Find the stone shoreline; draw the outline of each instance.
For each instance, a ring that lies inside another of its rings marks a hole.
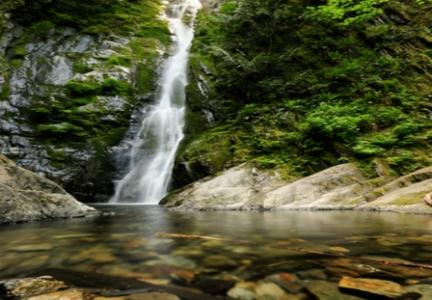
[[[432,214],[432,207],[428,206],[423,200],[432,190],[432,167],[424,168],[399,178],[384,176],[372,179],[366,178],[360,170],[353,164],[341,164],[293,182],[283,181],[278,174],[256,169],[247,163],[242,165],[229,169],[214,177],[198,181],[172,193],[161,202],[165,207],[190,210],[342,210],[369,211],[382,211],[424,214]]]

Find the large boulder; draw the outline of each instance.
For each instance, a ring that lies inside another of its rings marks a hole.
[[[277,174],[255,169],[247,163],[239,166],[229,169],[214,177],[201,180],[171,194],[160,203],[169,207],[176,207],[186,209],[213,210],[239,210],[262,209],[266,210],[283,209],[298,210],[302,209],[313,210],[368,210],[391,211],[418,213],[432,213],[432,209],[423,202],[425,195],[432,191],[432,167],[425,168],[396,179],[382,177],[373,179],[366,178],[361,171],[353,164],[341,164],[293,182],[283,182]]]
[[[247,164],[243,164],[223,172],[218,176],[211,178],[206,178],[187,186],[179,191],[173,193],[164,199],[161,203],[170,206],[179,206],[186,209],[219,210],[252,209],[257,209],[261,207],[262,199],[266,193],[284,184],[277,174],[272,174],[260,171]]]
[[[363,199],[367,202],[359,207],[359,209],[366,210],[391,211],[396,211],[414,213],[432,213],[432,209],[427,204],[424,200],[428,194],[432,191],[432,167],[426,167],[401,177],[375,189],[363,196]]]
[[[275,208],[296,209],[353,209],[357,204],[356,198],[371,189],[370,186],[360,170],[353,164],[341,164],[283,186],[266,194],[263,200],[263,207],[269,209]]]
[[[2,155],[0,155],[0,223],[8,223],[43,220],[49,219],[79,217],[94,215],[98,214],[97,210],[79,202],[55,183],[34,173],[17,166],[16,164]]]

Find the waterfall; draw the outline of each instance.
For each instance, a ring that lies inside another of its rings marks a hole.
[[[157,204],[166,195],[171,177],[177,149],[183,137],[183,132],[185,112],[185,88],[187,84],[187,68],[190,49],[194,34],[193,23],[197,12],[201,5],[199,0],[174,0],[169,5],[166,14],[173,37],[174,44],[173,54],[165,61],[159,81],[159,91],[157,100],[146,115],[136,136],[132,143],[128,173],[116,185],[116,191],[110,202],[115,203],[126,203]]]

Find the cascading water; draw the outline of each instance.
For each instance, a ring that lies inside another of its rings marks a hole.
[[[187,67],[190,47],[193,39],[193,22],[197,12],[201,5],[199,0],[175,0],[170,4],[166,13],[170,28],[174,36],[174,52],[166,61],[161,74],[158,100],[143,120],[140,129],[133,142],[130,154],[129,172],[117,183],[115,193],[110,203],[127,203],[156,204],[166,195],[173,168],[176,152],[183,137],[183,133],[185,109],[185,88],[187,84]]]

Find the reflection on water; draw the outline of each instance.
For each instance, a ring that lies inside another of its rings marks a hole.
[[[382,261],[393,262],[396,258],[406,260],[410,263],[427,264],[432,263],[432,217],[428,216],[385,213],[339,212],[174,212],[155,207],[107,207],[103,209],[116,211],[116,216],[8,226],[0,227],[0,279],[15,276],[20,276],[50,268],[60,268],[126,276],[161,284],[172,283],[197,287],[206,291],[216,293],[203,283],[209,280],[254,281],[279,272],[287,272],[303,280],[323,280],[336,283],[343,276],[362,276],[359,263],[376,269],[367,276],[389,278],[404,285],[411,280],[422,283],[432,278],[432,269],[414,268],[398,264],[383,264]],[[201,239],[173,238],[157,235],[162,232],[215,237],[221,239]]]

